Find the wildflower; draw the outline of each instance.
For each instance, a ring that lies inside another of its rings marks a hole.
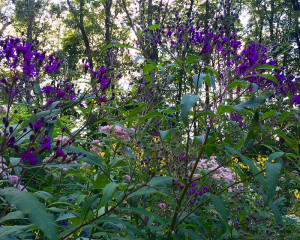
[[[21,160],[23,163],[26,162],[30,165],[34,165],[38,163],[38,159],[36,155],[35,157],[33,150],[32,152],[32,149],[27,149],[21,156]]]
[[[164,203],[159,203],[158,206],[160,208],[166,208],[166,204]]]
[[[49,86],[46,86],[42,88],[41,92],[47,94],[45,95],[49,95],[54,92],[54,91],[53,87]]]
[[[299,199],[300,201],[300,195],[298,189],[294,191],[294,194],[298,201]]]
[[[0,115],[2,113],[6,113],[7,111],[7,110],[6,106],[2,105],[0,105]]]
[[[62,149],[57,149],[56,152],[56,157],[61,157],[65,156],[65,155]]]
[[[19,179],[19,177],[14,175],[10,175],[8,176],[9,182],[10,184],[17,183],[18,183]]]

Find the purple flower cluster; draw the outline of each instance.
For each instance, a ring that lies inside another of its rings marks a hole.
[[[51,85],[47,85],[42,88],[41,92],[45,94],[46,96],[46,103],[45,107],[48,108],[50,107],[52,103],[57,101],[64,100],[66,101],[75,100],[77,99],[77,96],[80,91],[78,91],[76,92],[74,88],[76,86],[73,84],[68,84],[63,85],[59,83],[55,86],[55,84],[53,81]]]
[[[230,113],[230,119],[238,123],[238,126],[241,127],[243,126],[243,117],[238,115],[237,113]]]
[[[35,150],[34,148],[30,148],[26,150],[25,150],[21,156],[21,160],[24,164],[26,162],[30,165],[34,165],[38,163],[38,159],[34,152]]]
[[[10,38],[8,37],[4,40],[0,41],[0,59],[6,59],[8,65],[11,68],[18,71],[19,65],[23,70],[23,74],[29,77],[29,78],[33,78],[37,76],[46,58],[46,52],[41,52],[34,50],[34,46],[24,41],[22,41],[18,38]],[[63,63],[56,58],[52,55],[48,57],[48,62],[43,68],[46,74],[51,74],[56,73],[59,69],[62,64]]]

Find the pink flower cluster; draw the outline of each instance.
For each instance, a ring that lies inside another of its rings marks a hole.
[[[4,105],[0,105],[0,113],[2,114],[7,112],[7,107]]]
[[[103,131],[109,133],[115,134],[118,138],[119,139],[122,141],[126,141],[130,140],[130,138],[132,134],[128,132],[124,129],[119,126],[112,126],[108,125],[103,127],[102,126],[101,131]],[[131,128],[132,131],[136,131],[135,130]]]
[[[8,179],[10,185],[11,184],[15,184],[12,186],[24,192],[28,192],[26,188],[22,185],[20,183],[19,177],[15,175],[10,175],[12,169],[7,167],[6,163],[5,165],[6,160],[2,157],[0,157],[0,176],[4,179]]]
[[[103,142],[102,142],[99,140],[93,140],[91,143],[96,145],[91,145],[90,151],[96,153],[98,153],[102,151],[101,148],[97,147],[100,146],[102,147],[103,146]]]
[[[66,136],[62,136],[60,135],[53,139],[55,141],[60,141],[62,145],[66,143],[69,139],[70,138]]]
[[[197,171],[200,172],[204,170],[204,171],[208,171],[210,172],[214,170],[215,170],[212,175],[211,175],[213,179],[217,180],[221,180],[225,182],[234,182],[236,177],[236,174],[229,168],[223,167],[219,167],[219,163],[217,161],[215,156],[211,156],[211,158],[209,159],[201,159],[198,164],[197,167]],[[201,174],[194,174],[194,179],[201,177]],[[219,168],[216,170],[214,169]]]

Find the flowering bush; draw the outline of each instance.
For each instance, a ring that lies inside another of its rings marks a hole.
[[[0,42],[0,59],[2,68],[0,113],[2,120],[0,127],[0,174],[1,178],[0,201],[0,238],[37,239],[103,238],[186,239],[258,239],[267,235],[279,240],[284,236],[299,238],[299,226],[287,216],[298,202],[298,188],[294,181],[299,181],[292,173],[293,168],[290,164],[299,161],[299,138],[291,133],[297,122],[297,106],[299,102],[298,83],[292,73],[279,66],[269,58],[267,48],[255,43],[243,47],[233,32],[228,37],[223,30],[213,33],[190,20],[184,23],[177,16],[176,24],[151,30],[154,37],[153,41],[162,53],[161,62],[156,63],[146,58],[139,81],[126,96],[118,96],[116,82],[121,76],[119,71],[111,67],[99,66],[93,69],[83,60],[82,74],[90,74],[90,85],[84,92],[69,78],[62,78],[63,62],[54,56],[39,52],[36,47],[18,39],[8,37]],[[291,199],[282,192],[276,191],[282,176],[290,179],[289,191],[294,191],[295,198]],[[22,119],[18,114],[18,108],[30,116]]]

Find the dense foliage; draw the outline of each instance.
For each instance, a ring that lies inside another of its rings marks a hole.
[[[208,0],[203,4],[193,3],[180,8],[177,1],[170,6],[162,1],[140,1],[134,6],[128,1],[67,1],[60,4],[17,0],[2,6],[13,11],[7,16],[2,16],[4,22],[0,44],[0,211],[0,239],[279,239],[300,239],[299,183],[300,179],[299,105],[300,101],[299,64],[299,33],[292,17],[300,7],[292,0],[286,6],[279,0],[267,9],[267,1],[238,2],[239,6],[247,8],[252,17],[258,16],[259,23],[250,17],[249,25],[254,31],[245,38],[238,29],[240,11],[234,8],[234,2],[229,1],[217,3]],[[53,28],[64,25],[64,34],[49,41]],[[50,17],[58,23],[55,27],[36,19]],[[124,18],[122,30],[117,26],[117,16]],[[10,34],[5,32],[8,25],[15,25]],[[133,40],[132,33],[136,40],[134,44],[124,43]],[[269,30],[270,38],[263,41]],[[272,28],[277,20],[277,30]],[[128,81],[128,88],[123,87]]]

